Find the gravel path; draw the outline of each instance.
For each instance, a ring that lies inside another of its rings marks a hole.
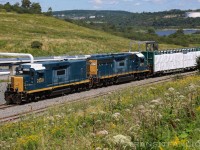
[[[0,110],[0,118],[4,118],[5,117],[23,113],[28,112],[32,110],[36,110],[44,108],[51,106],[55,106],[55,105],[64,103],[70,101],[76,100],[79,99],[83,99],[86,97],[90,97],[94,96],[95,97],[97,95],[106,93],[122,89],[133,86],[137,86],[146,84],[154,82],[158,82],[158,81],[166,79],[173,76],[163,76],[165,77],[151,78],[139,81],[135,81],[128,83],[117,85],[110,86],[96,89],[92,89],[88,91],[83,91],[85,92],[71,94],[61,97],[54,98],[37,102],[21,105],[8,108],[4,110]],[[185,74],[187,74],[186,72]]]
[[[4,104],[5,102],[4,97],[4,93],[6,89],[7,85],[7,83],[6,82],[2,82],[1,84],[0,82],[0,104]]]

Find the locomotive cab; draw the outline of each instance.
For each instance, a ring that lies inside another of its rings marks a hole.
[[[22,65],[16,69],[16,76],[13,78],[18,78],[16,77],[21,76],[23,78],[23,82],[22,83],[24,86],[24,91],[31,90],[35,88],[35,86],[40,87],[42,87],[45,81],[44,70],[46,68],[41,65],[43,64],[24,64]],[[22,92],[21,90],[20,92]]]
[[[16,75],[11,77],[11,83],[9,84],[5,93],[5,99],[8,104],[11,103],[21,103],[21,102],[23,99],[23,97],[27,90],[30,90],[35,88],[35,86],[43,86],[45,80],[44,75],[44,71],[45,67],[44,67],[40,64],[23,64],[16,68]]]

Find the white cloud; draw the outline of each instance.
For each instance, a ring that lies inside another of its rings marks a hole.
[[[103,1],[101,0],[93,0],[94,3],[98,5],[103,3]]]
[[[142,4],[138,2],[133,5],[138,6]]]
[[[129,2],[133,2],[135,0],[124,0],[122,1]]]
[[[108,5],[114,5],[118,4],[120,0],[111,0],[109,1],[105,0],[90,0],[89,2],[94,4],[96,6],[105,5],[103,4]]]
[[[142,0],[146,2],[158,3],[162,3],[166,1],[167,0]]]

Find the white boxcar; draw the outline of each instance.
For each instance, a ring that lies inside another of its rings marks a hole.
[[[190,48],[186,49],[181,49],[162,51],[151,51],[143,52],[148,61],[150,66],[151,66],[154,73],[161,72],[171,71],[175,70],[188,68],[192,68],[196,66],[196,58],[199,57],[200,57],[200,49],[198,48]]]

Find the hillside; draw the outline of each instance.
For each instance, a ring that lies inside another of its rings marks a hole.
[[[130,39],[125,38],[112,35],[111,34],[96,30],[94,30],[83,27],[61,20],[52,17],[48,17],[41,15],[20,14],[12,13],[4,13],[0,12],[0,52],[15,52],[30,53],[35,56],[56,55],[61,55],[65,54],[70,55],[102,53],[106,53],[124,51],[128,51],[129,49]],[[34,41],[39,41],[43,43],[42,49],[32,49],[30,44]],[[160,49],[172,48],[181,47],[174,45],[161,44]],[[134,50],[137,50],[138,46],[135,45]]]
[[[184,28],[195,28],[199,27],[200,19],[200,18],[186,18],[186,12],[191,12],[192,10],[182,10],[174,9],[172,10],[160,12],[153,12],[134,13],[123,11],[105,11],[97,10],[99,11],[93,10],[75,10],[59,11],[53,12],[54,16],[65,19],[70,19],[83,21],[88,22],[92,22],[98,24],[109,24],[113,25],[117,28],[121,28],[122,29],[127,26],[132,27],[148,27],[150,26],[156,28],[169,28],[180,27],[180,26]],[[194,11],[200,11],[200,10],[193,10]]]
[[[68,55],[77,54],[86,54],[108,52],[127,51],[129,47],[129,40],[127,39],[115,36],[99,31],[97,31],[78,26],[58,19],[52,17],[48,17],[41,15],[20,14],[10,13],[0,13],[0,52],[25,52],[30,53],[36,56],[47,55],[51,55],[70,54]],[[42,50],[32,49],[31,46],[32,41],[36,41],[35,40],[39,41],[43,43]]]

